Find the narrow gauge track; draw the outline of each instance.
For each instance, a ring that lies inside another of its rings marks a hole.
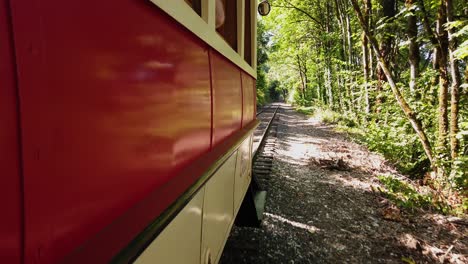
[[[258,151],[264,142],[272,125],[277,113],[280,108],[280,105],[269,105],[271,106],[263,107],[257,114],[256,118],[260,120],[260,124],[254,133],[253,143],[253,147],[252,152],[255,159]]]
[[[262,108],[257,114],[257,118],[261,122],[260,124],[254,133],[252,156],[253,154],[252,177],[253,184],[257,190],[264,190],[267,185],[267,182],[271,171],[274,155],[274,150],[276,142],[276,130],[277,124],[274,123],[277,119],[277,113],[281,110],[280,105],[275,104]]]
[[[256,113],[257,116],[261,114],[265,109],[265,108],[269,108],[267,106],[265,107],[266,106],[257,108],[257,115]]]

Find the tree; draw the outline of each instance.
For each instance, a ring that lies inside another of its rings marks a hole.
[[[413,93],[416,91],[416,87],[417,79],[419,76],[419,67],[420,59],[419,44],[417,40],[418,35],[417,18],[415,12],[416,7],[415,0],[406,0],[405,2],[406,8],[409,12],[408,16],[407,25],[407,33],[409,44],[409,52],[410,74],[410,81],[409,85],[410,89]]]
[[[451,157],[454,161],[457,158],[459,150],[459,141],[457,137],[457,134],[459,130],[459,124],[458,126],[459,118],[460,84],[461,80],[458,62],[454,55],[454,53],[458,46],[457,39],[454,35],[453,27],[449,25],[448,29],[449,45],[449,56],[451,76],[452,80],[451,93],[451,102],[450,133],[451,153]],[[447,17],[447,23],[454,23],[453,12],[453,0],[445,0],[445,6]]]
[[[427,156],[431,163],[433,167],[437,167],[433,156],[432,151],[431,145],[428,139],[420,121],[417,117],[415,112],[411,108],[401,93],[394,80],[383,54],[381,54],[381,50],[376,39],[371,33],[369,29],[366,25],[364,18],[356,0],[351,0],[352,4],[362,28],[365,33],[368,40],[371,45],[378,60],[379,65],[381,70],[383,71],[395,97],[402,110],[405,114],[419,138]]]

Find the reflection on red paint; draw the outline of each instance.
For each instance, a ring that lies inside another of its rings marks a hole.
[[[0,263],[10,263],[15,264],[21,262],[21,210],[20,171],[19,152],[17,101],[16,90],[14,60],[13,59],[13,48],[11,44],[10,24],[8,11],[6,7],[6,1],[0,2],[0,72],[1,79],[0,92],[0,206],[1,210],[0,225]]]
[[[237,68],[216,52],[211,52],[211,65],[213,89],[213,144],[217,144],[241,128],[242,106],[242,94],[241,87],[240,70]]]
[[[138,202],[174,178],[175,173],[195,158],[209,151],[211,125],[209,67],[207,47],[176,25],[156,8],[143,3],[129,1],[77,2],[49,1],[41,3],[41,8],[30,13],[25,1],[14,1],[13,6],[18,57],[22,121],[24,132],[24,159],[26,222],[26,262],[50,263],[61,259]],[[140,230],[147,225],[139,222]],[[173,201],[161,201],[168,206]],[[35,51],[31,54],[31,45]]]
[[[243,126],[244,127],[252,121],[253,121],[255,117],[254,115],[255,101],[254,96],[255,98],[255,80],[250,76],[244,72],[242,70],[241,75],[243,94],[243,118],[242,122]]]

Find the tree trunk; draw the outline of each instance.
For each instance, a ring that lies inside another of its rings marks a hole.
[[[325,50],[326,64],[326,88],[328,93],[329,105],[332,110],[334,107],[334,98],[332,86],[332,81],[331,64],[330,57],[331,45],[331,41],[327,39],[326,42]],[[332,31],[329,14],[330,15],[331,13],[331,9],[330,2],[326,1],[326,17],[325,21],[326,25],[325,24],[326,34],[330,34]]]
[[[338,103],[341,110],[345,111],[346,109],[346,107],[343,96],[343,91],[340,90],[342,89],[337,89],[337,91]],[[336,77],[338,87],[344,87],[344,85],[343,78],[341,76],[337,76],[337,79]],[[339,70],[338,68],[337,70]]]
[[[308,73],[306,61],[303,61],[302,65],[304,78],[304,99],[308,98],[307,97],[307,94],[310,80],[309,79],[307,75]]]
[[[351,28],[350,19],[348,12],[346,12],[345,17],[346,27],[348,46],[348,62],[351,68],[353,64],[353,52],[352,47],[353,49],[352,36],[352,32]],[[346,10],[348,9],[346,4]]]
[[[325,104],[325,102],[322,90],[322,86],[323,82],[321,76],[320,71],[316,71],[317,89],[317,97],[319,101],[321,104]],[[317,56],[315,60],[316,65],[320,65],[320,63],[319,56]]]
[[[438,12],[438,16],[437,23],[436,32],[438,36],[439,44],[439,48],[437,56],[437,60],[439,75],[439,90],[438,99],[439,103],[438,112],[438,134],[437,147],[438,153],[445,156],[448,152],[447,146],[448,140],[448,83],[447,61],[448,49],[448,37],[447,32],[444,28],[444,24],[445,24],[447,20],[446,9],[444,5],[444,0],[441,0],[440,6]]]
[[[419,65],[420,59],[419,44],[417,41],[418,30],[417,27],[417,21],[414,8],[415,0],[406,0],[405,5],[406,3],[406,8],[410,10],[407,22],[407,34],[409,42],[409,52],[410,74],[410,91],[415,94],[416,88],[416,82],[419,75]]]
[[[342,45],[340,51],[340,59],[344,62],[348,62],[341,66],[339,71],[344,72],[346,71],[351,72],[351,64],[350,55],[349,55],[352,50],[349,45],[348,35],[347,30],[347,24],[345,16],[346,11],[342,0],[335,0],[335,5],[337,16],[337,20],[341,33],[340,33]],[[349,76],[340,76],[340,84],[342,84],[337,87],[344,87],[342,92],[338,91],[338,97],[341,102],[341,107],[348,110],[355,111],[354,105],[348,100],[345,100],[350,98],[350,85],[347,78]]]
[[[461,79],[459,70],[458,65],[458,61],[454,58],[453,53],[456,49],[458,44],[456,39],[453,35],[453,29],[449,28],[448,32],[449,42],[449,50],[450,68],[452,81],[451,90],[451,101],[450,130],[450,135],[451,157],[453,160],[457,158],[459,149],[459,141],[457,135],[459,128],[458,123],[459,115],[460,87]],[[447,22],[453,22],[453,5],[452,0],[445,0],[446,11],[447,17]]]
[[[345,59],[347,55],[347,48],[346,31],[344,23],[344,17],[342,9],[342,1],[340,0],[335,0],[335,4],[337,15],[338,21],[337,19],[340,29],[341,29],[341,33],[342,47],[341,54],[343,61],[347,60]],[[346,65],[347,70],[348,69],[348,65]]]
[[[354,69],[356,68],[355,66],[355,62],[353,50],[352,31],[350,18],[349,11],[348,1],[343,1],[344,6],[344,10],[346,29],[346,37],[348,45],[348,66],[350,82],[349,88],[349,92],[351,96],[350,108],[353,112],[360,111],[361,111],[360,105],[359,107],[360,102],[358,100],[358,104],[355,103],[354,98],[353,91],[353,87],[352,82],[356,82],[356,78]]]
[[[331,72],[330,67],[328,62],[325,71],[325,82],[326,92],[327,90],[328,103],[331,109],[335,108],[334,107],[334,97],[332,87]]]
[[[442,56],[441,45],[442,47],[441,41],[439,35],[434,32],[431,27],[431,23],[429,19],[429,16],[425,8],[424,0],[418,0],[419,6],[421,10],[422,16],[422,23],[424,28],[431,43],[434,47],[433,49],[432,64],[434,70],[439,70],[440,68],[439,61],[439,57]],[[437,76],[433,78],[432,77],[431,81],[433,85],[436,85],[438,80]]]
[[[371,106],[370,107],[369,90],[369,52],[368,41],[366,37],[364,31],[361,36],[362,40],[362,44],[363,62],[364,87],[365,99],[365,106],[366,104],[365,112],[367,115],[370,114],[370,110]],[[365,6],[364,21],[367,27],[369,28],[369,20],[371,8],[371,0],[366,0],[365,2]]]
[[[386,61],[380,53],[378,43],[374,37],[365,23],[363,16],[356,0],[351,0],[354,9],[358,18],[359,22],[369,41],[371,45],[378,60],[380,67],[385,74],[388,82],[397,101],[399,105],[408,119],[413,128],[416,133],[431,164],[433,168],[436,168],[437,166],[432,153],[431,145],[426,135],[421,123],[417,118],[416,114],[411,108],[408,104],[393,80],[393,77],[387,65]]]
[[[368,42],[366,37],[364,33],[363,32],[362,39],[362,43],[363,63],[364,86],[365,110],[366,115],[370,114],[370,108],[369,89],[368,85],[369,81],[369,55]]]
[[[385,61],[387,66],[390,67],[390,56],[392,48],[393,41],[393,37],[384,33],[382,41],[380,45],[379,53]],[[378,80],[376,89],[377,91],[377,98],[376,103],[377,107],[376,111],[379,112],[379,107],[383,102],[383,83],[387,81],[385,72],[379,64],[377,71],[377,76]],[[388,20],[392,18],[396,15],[395,0],[380,0],[383,8],[383,15],[386,20]]]

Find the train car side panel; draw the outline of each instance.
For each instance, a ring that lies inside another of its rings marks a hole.
[[[207,183],[205,187],[205,193],[203,210],[202,245],[202,254],[201,259],[202,263],[216,263],[219,258],[234,219],[234,203],[233,199],[235,170],[236,170],[237,152],[236,150],[219,169]]]
[[[238,68],[215,51],[211,51],[210,54],[212,77],[213,89],[213,144],[215,145],[228,137],[241,128],[242,108],[242,95],[240,73]]]
[[[251,144],[252,136],[248,136],[240,146],[238,150],[237,164],[236,167],[234,194],[234,204],[235,214],[239,209],[249,184],[251,180]]]
[[[211,122],[211,104],[208,50],[207,46],[152,4],[144,1],[123,0],[119,1],[12,1],[13,22],[17,52],[23,135],[26,228],[25,263],[51,263],[59,261],[76,249],[76,255],[66,262],[87,262],[77,256],[88,254],[97,262],[106,262],[140,232],[196,180],[200,174],[181,175],[180,171],[193,160],[207,153],[210,148]],[[126,213],[131,208],[136,208],[131,215]],[[90,240],[95,241],[87,246],[81,246]]]
[[[245,126],[255,119],[254,111],[255,105],[255,80],[249,75],[242,71],[241,74],[242,83],[243,95],[243,119],[242,123],[244,127]]]
[[[0,95],[0,204],[1,211],[0,224],[0,263],[21,263],[21,222],[21,185],[20,170],[18,128],[17,97],[15,74],[15,68],[9,17],[8,1],[0,1],[0,74],[1,78]]]
[[[204,195],[204,188],[202,188],[165,229],[145,250],[136,260],[135,264],[165,263],[180,264],[196,264],[200,263],[200,258],[202,223],[202,218]]]

